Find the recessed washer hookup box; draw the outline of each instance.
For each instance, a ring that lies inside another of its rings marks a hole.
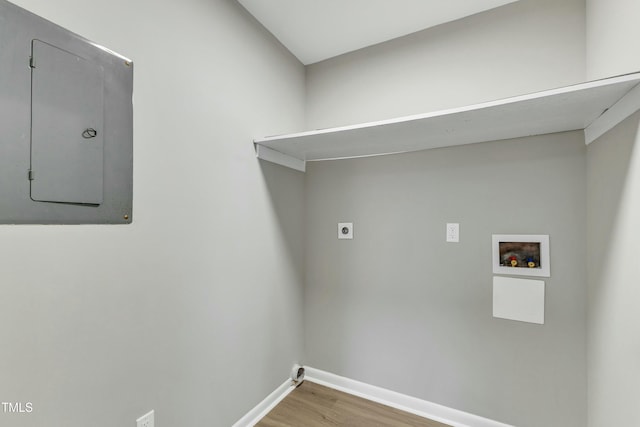
[[[132,220],[133,128],[133,62],[5,0],[0,0],[0,224],[129,224]]]

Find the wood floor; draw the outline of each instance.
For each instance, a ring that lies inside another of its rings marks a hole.
[[[430,420],[329,388],[311,382],[306,381],[284,399],[264,418],[255,427],[313,427],[334,426],[369,427],[451,427],[444,424]]]

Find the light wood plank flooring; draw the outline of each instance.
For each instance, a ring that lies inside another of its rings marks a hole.
[[[335,426],[368,427],[451,427],[444,424],[430,420],[383,405],[310,382],[306,381],[284,399],[255,426],[258,427],[314,427]]]

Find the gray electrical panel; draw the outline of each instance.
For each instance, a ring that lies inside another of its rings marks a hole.
[[[91,42],[4,0],[0,0],[0,224],[129,224],[132,220],[132,173],[133,65],[131,61]]]

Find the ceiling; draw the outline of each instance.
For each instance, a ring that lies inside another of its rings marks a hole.
[[[237,0],[305,65],[317,62],[345,53],[386,41],[434,26],[455,20],[516,1],[517,0]]]

